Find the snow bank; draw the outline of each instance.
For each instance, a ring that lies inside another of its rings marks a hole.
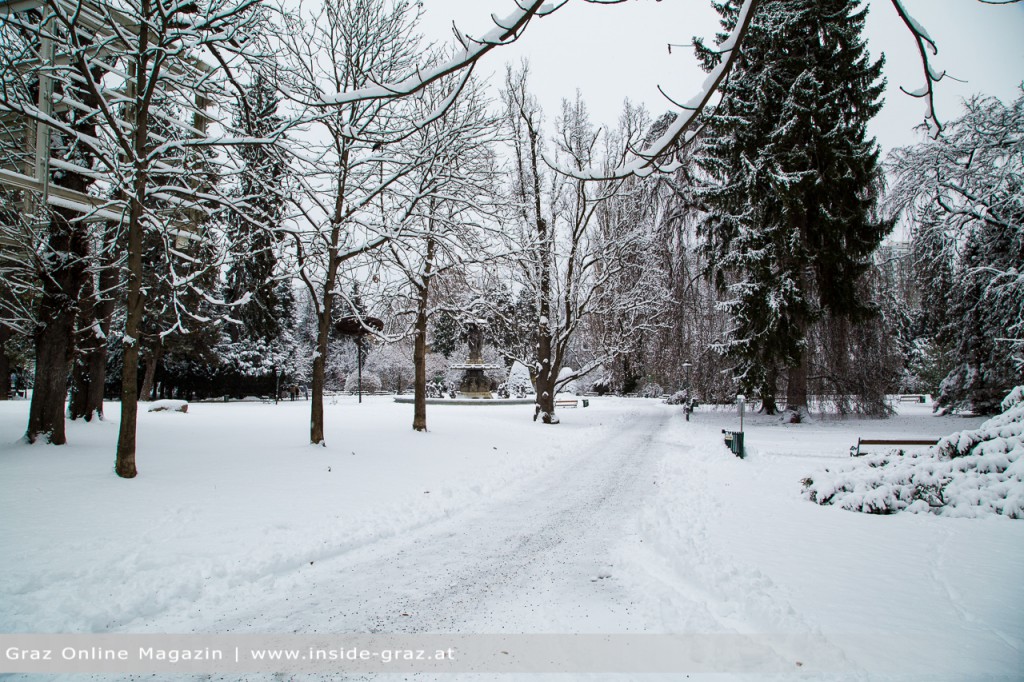
[[[877,514],[888,514],[901,511],[972,517],[994,514],[1021,520],[1024,515],[1024,385],[1013,390],[1002,403],[1003,413],[983,423],[979,428],[961,431],[945,438],[926,453],[906,454],[896,451],[866,459],[834,471],[827,469],[804,480],[804,495],[811,501],[824,505],[837,505],[845,509]]]
[[[188,412],[188,402],[184,400],[163,399],[152,402],[148,408],[148,412],[153,412],[172,411],[186,413]]]

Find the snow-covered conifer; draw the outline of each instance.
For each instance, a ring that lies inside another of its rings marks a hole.
[[[949,123],[943,136],[893,153],[887,163],[894,177],[887,201],[911,218],[915,262],[927,325],[926,337],[946,354],[945,362],[953,366],[941,384],[937,405],[942,409],[969,409],[984,413],[997,412],[1002,396],[1024,376],[1024,174],[1024,95],[1007,105],[994,98],[977,97],[967,101],[965,115]]]
[[[882,62],[870,60],[862,34],[866,12],[853,0],[770,0],[759,4],[730,79],[722,87],[723,100],[708,118],[696,156],[704,177],[699,197],[707,214],[702,227],[708,252],[720,284],[729,293],[724,304],[734,320],[727,346],[743,391],[760,393],[768,410],[773,411],[777,380],[786,372],[787,408],[798,414],[807,410],[808,329],[826,311],[855,319],[870,312],[870,302],[859,299],[857,283],[889,226],[873,218],[878,150],[865,128],[880,107]],[[717,5],[727,31],[735,24],[739,4],[730,0]],[[721,61],[721,54],[697,41],[697,53],[709,71]]]

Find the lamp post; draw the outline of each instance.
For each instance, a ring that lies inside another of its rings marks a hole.
[[[741,459],[745,457],[745,450],[743,426],[743,421],[745,410],[745,396],[741,394],[736,396],[736,401],[739,419],[740,419],[740,431],[728,431],[723,428],[722,432],[725,436],[725,443],[730,449],[735,454]]]
[[[362,402],[362,384],[361,380],[362,370],[362,354],[363,338],[374,330],[381,331],[384,325],[381,319],[370,317],[349,316],[341,319],[335,324],[336,331],[341,334],[355,337],[357,346],[357,381],[358,403]]]
[[[692,365],[690,362],[684,362],[682,366],[684,368],[686,375],[686,387],[689,392],[691,387],[690,372]]]

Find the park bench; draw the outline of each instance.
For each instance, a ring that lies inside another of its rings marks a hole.
[[[557,399],[555,402],[555,407],[576,408],[579,406],[579,399]],[[587,407],[589,405],[589,401],[587,399],[583,399],[583,407]]]
[[[926,403],[926,396],[921,394],[903,394],[898,397],[898,401],[901,403],[907,402],[920,403]]]
[[[940,440],[934,438],[928,439],[924,438],[918,439],[868,439],[858,438],[858,442],[855,446],[851,446],[850,451],[851,456],[860,456],[862,446],[935,446]]]

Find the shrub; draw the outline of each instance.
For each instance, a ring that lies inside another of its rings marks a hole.
[[[665,393],[661,385],[652,382],[645,385],[639,392],[639,396],[646,398],[659,398]]]
[[[382,385],[380,377],[373,372],[368,371],[364,368],[362,375],[362,393],[371,393],[380,391]],[[359,382],[357,371],[353,370],[347,375],[345,383],[345,390],[349,392],[355,392],[358,390]]]
[[[1024,518],[1024,387],[1016,387],[1002,403],[1003,413],[987,421],[978,428],[955,433],[943,439],[926,453],[906,454],[896,449],[887,454],[869,457],[835,471],[827,469],[803,481],[804,496],[811,501],[823,505],[836,505],[848,510],[879,514],[889,514],[901,511],[959,516],[1003,515],[1016,519]]]

